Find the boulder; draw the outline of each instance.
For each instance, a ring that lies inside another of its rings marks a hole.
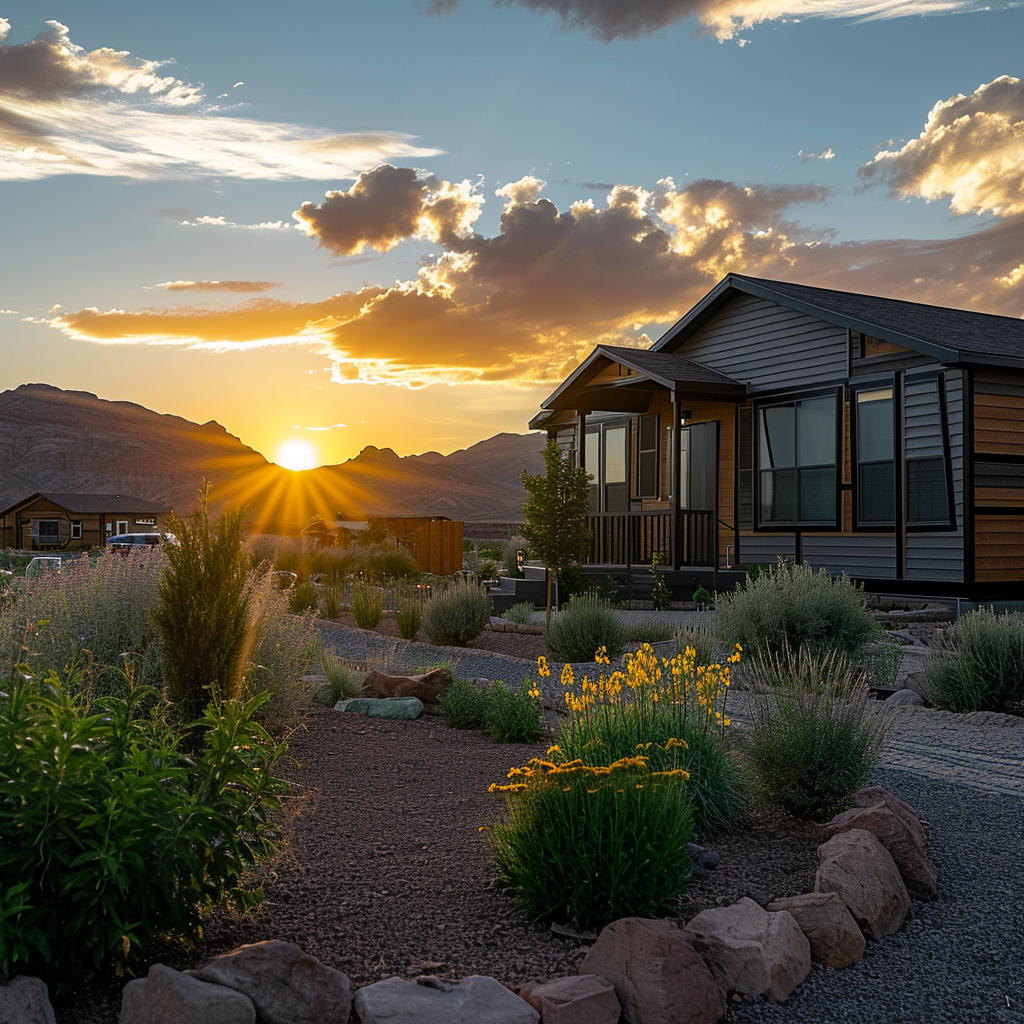
[[[691,936],[668,921],[625,917],[606,926],[580,966],[580,974],[598,974],[613,984],[626,1024],[711,1024],[723,1016],[726,1008],[724,998],[707,965],[694,948]]]
[[[834,836],[818,848],[818,865],[815,882],[815,892],[836,892],[866,935],[874,940],[895,932],[903,925],[911,910],[910,898],[893,859],[874,835],[861,829],[854,829]]]
[[[880,786],[869,786],[858,790],[854,797],[854,807],[871,807],[880,802],[885,804],[890,810],[906,824],[920,841],[922,846],[926,845],[925,826],[912,806]]]
[[[355,698],[339,701],[335,704],[335,710],[351,713],[363,714],[369,717],[396,720],[414,720],[422,714],[424,707],[423,702],[413,696],[405,698]]]
[[[907,706],[924,706],[925,700],[917,690],[910,688],[904,688],[893,693],[885,700],[884,705],[886,709]]]
[[[256,1010],[251,1000],[246,996],[229,988],[197,979],[156,963],[150,969],[146,978],[130,981],[123,991],[119,1024],[256,1024]]]
[[[604,978],[597,975],[587,974],[524,986],[519,991],[519,995],[538,1011],[544,1024],[618,1024],[621,1010],[613,985]]]
[[[880,797],[877,802],[869,806],[857,806],[836,816],[824,826],[825,835],[829,837],[858,829],[869,832],[875,836],[891,856],[910,895],[921,900],[934,899],[937,894],[937,872],[925,850],[922,830],[919,824],[915,830],[905,817],[898,816]]]
[[[697,914],[686,926],[686,930],[693,938],[695,947],[704,958],[724,994],[735,993],[750,997],[766,996],[776,1002],[784,1002],[811,970],[811,954],[809,942],[794,918],[786,911],[769,912],[748,897],[731,906],[710,909]]]
[[[536,1010],[493,978],[482,976],[472,976],[455,984],[432,977],[424,977],[413,981],[392,977],[359,989],[355,999],[355,1010],[361,1024],[538,1024],[540,1017]]]
[[[438,668],[423,674],[411,676],[391,676],[373,669],[364,681],[365,688],[385,698],[397,698],[414,697],[426,704],[436,704],[442,691],[452,684],[452,675],[446,668]]]
[[[351,1007],[350,979],[343,973],[327,966],[292,943],[275,940],[246,945],[220,956],[188,973],[193,977],[243,993],[253,1002],[261,1024],[322,1024],[347,1022]]]
[[[49,1000],[47,986],[40,978],[18,975],[5,985],[0,985],[0,1021],[4,1024],[55,1024],[55,1015]]]
[[[816,960],[837,968],[846,967],[862,959],[866,946],[864,935],[839,895],[833,892],[804,894],[775,901],[768,905],[768,911],[786,911],[791,914],[808,940],[812,959]]]

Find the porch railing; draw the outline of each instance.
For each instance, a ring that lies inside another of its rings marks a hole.
[[[712,566],[715,562],[714,512],[701,510],[679,510],[678,536],[672,537],[672,513],[668,511],[592,515],[588,517],[588,526],[593,536],[587,564],[620,565],[649,565],[653,554],[659,551],[665,554],[665,564],[671,566],[675,561],[682,566]],[[673,551],[678,552],[678,559],[673,559]]]

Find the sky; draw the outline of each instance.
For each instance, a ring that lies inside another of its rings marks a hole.
[[[461,449],[500,431],[522,432],[541,401],[596,344],[648,345],[729,272],[1018,316],[1024,311],[1024,4],[957,0],[411,0],[148,4],[125,0],[0,0],[0,390],[42,382],[223,426],[267,457],[291,467],[342,462],[370,444],[408,454]]]

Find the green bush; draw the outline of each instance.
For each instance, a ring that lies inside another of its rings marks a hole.
[[[309,582],[299,583],[290,593],[289,602],[290,611],[297,613],[319,608],[319,594],[317,588]]]
[[[930,663],[927,673],[927,698],[938,708],[956,712],[989,711],[1003,712],[1009,703],[1024,702],[1024,615],[1019,613],[995,614],[989,611],[974,611],[963,615],[947,632],[943,642],[946,653]]]
[[[654,918],[679,915],[678,899],[688,889],[691,864],[686,846],[693,829],[684,786],[676,775],[651,772],[638,757],[600,768],[562,766],[536,759],[522,769],[513,769],[509,783],[490,787],[506,794],[508,818],[493,825],[487,833],[500,881],[509,888],[529,916],[596,932],[615,919],[631,916]]]
[[[455,729],[478,729],[484,727],[489,691],[470,680],[454,677],[451,685],[442,692],[439,698],[439,705],[446,722]]]
[[[513,692],[500,681],[493,681],[490,686],[485,703],[483,728],[496,743],[526,743],[537,742],[543,737],[545,729],[539,693],[528,680],[523,683],[518,692]]]
[[[502,613],[502,617],[507,620],[522,625],[528,624],[534,612],[534,605],[532,601],[526,600],[512,605]]]
[[[395,615],[396,622],[398,626],[400,635],[404,639],[411,640],[415,638],[420,628],[422,620],[422,608],[418,601],[410,600],[404,602]]]
[[[373,585],[365,585],[360,587],[355,591],[352,601],[352,611],[357,626],[362,629],[373,630],[379,623],[383,613],[383,592]]]
[[[491,599],[484,589],[472,581],[460,578],[435,591],[430,599],[424,604],[421,630],[429,643],[441,645],[464,646],[477,637],[488,623],[491,610]]]
[[[867,644],[855,657],[855,661],[863,667],[872,686],[888,689],[892,689],[896,686],[902,666],[903,648],[899,641],[893,637],[883,634],[882,638],[876,642]]]
[[[323,647],[320,652],[320,663],[324,674],[327,678],[331,691],[331,696],[334,703],[340,700],[357,697],[363,695],[365,689],[356,672],[350,664],[332,651]]]
[[[795,652],[787,650],[780,655],[763,655],[754,667],[760,685],[750,694],[748,706],[750,719],[745,745],[756,793],[800,819],[822,821],[848,806],[853,794],[864,785],[879,756],[886,723],[881,713],[867,714],[869,693],[862,670],[837,651],[819,655],[805,648]]]
[[[194,937],[211,909],[223,905],[246,911],[259,903],[260,891],[247,888],[245,873],[277,851],[278,835],[270,818],[287,786],[273,774],[286,746],[274,743],[254,718],[259,701],[208,704],[201,725],[202,744],[192,758],[180,753],[180,735],[159,710],[143,716],[140,709],[155,697],[155,690],[136,688],[124,699],[104,697],[92,705],[69,692],[53,673],[43,681],[26,675],[14,675],[0,684],[0,844],[0,983],[19,973],[40,976],[59,994],[113,981],[114,972],[138,967],[155,939],[166,934]]]
[[[621,653],[625,643],[624,632],[621,621],[608,606],[590,592],[572,598],[564,610],[553,616],[545,635],[545,642],[548,649],[555,658],[564,662],[588,662],[594,660],[595,652],[603,647],[611,659],[617,658]]]
[[[319,603],[319,610],[323,617],[329,620],[335,620],[339,618],[342,610],[341,590],[336,586],[331,585],[323,589],[321,599]]]
[[[738,642],[751,651],[781,652],[785,649],[809,648],[816,651],[836,650],[848,655],[856,655],[865,644],[875,640],[882,630],[868,609],[863,590],[855,586],[845,575],[833,577],[824,568],[815,572],[807,563],[790,567],[780,560],[775,567],[747,580],[746,587],[731,594],[719,595],[716,605],[716,627],[718,639],[728,647]]]
[[[167,524],[181,543],[163,547],[168,563],[159,587],[159,599],[151,618],[163,642],[162,664],[166,698],[176,705],[176,712],[184,722],[197,719],[210,699],[233,700],[240,696],[247,655],[251,645],[251,590],[248,574],[248,562],[242,547],[243,511],[226,509],[215,524],[211,524],[204,492],[202,506],[185,521],[172,513]]]
[[[493,583],[497,581],[499,577],[497,564],[493,561],[489,560],[485,560],[480,563],[477,571],[477,576],[481,583]]]
[[[525,538],[517,534],[511,537],[503,546],[503,562],[507,575],[511,578],[522,578],[524,574],[519,567],[518,552],[523,552],[524,559],[529,557],[528,544]]]

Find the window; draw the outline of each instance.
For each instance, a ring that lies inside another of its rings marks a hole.
[[[658,498],[658,452],[657,448],[658,430],[658,415],[651,414],[639,416],[638,439],[637,496],[641,498]]]
[[[858,391],[856,397],[857,521],[860,526],[891,525],[895,523],[895,504],[893,394],[892,388]]]
[[[81,521],[71,521],[70,533],[71,539],[76,540],[82,539],[82,531],[83,529]]]
[[[940,378],[934,377],[906,382],[906,521],[908,526],[952,526],[950,499],[951,486],[945,411],[940,386]]]
[[[56,539],[59,534],[59,525],[57,520],[39,520],[37,523],[37,536],[40,538],[49,538]]]
[[[600,513],[600,466],[599,462],[600,442],[600,432],[598,428],[585,434],[584,452],[586,472],[591,475],[589,494],[589,511],[593,513]]]
[[[128,532],[128,521],[116,521],[115,526],[115,532],[118,534],[123,534]]]
[[[783,404],[759,407],[758,414],[760,520],[762,524],[834,524],[836,520],[836,469],[837,459],[836,398],[834,394]]]
[[[619,513],[627,511],[628,504],[626,444],[627,440],[627,426],[605,427],[604,434],[604,470],[605,502],[604,511]]]

